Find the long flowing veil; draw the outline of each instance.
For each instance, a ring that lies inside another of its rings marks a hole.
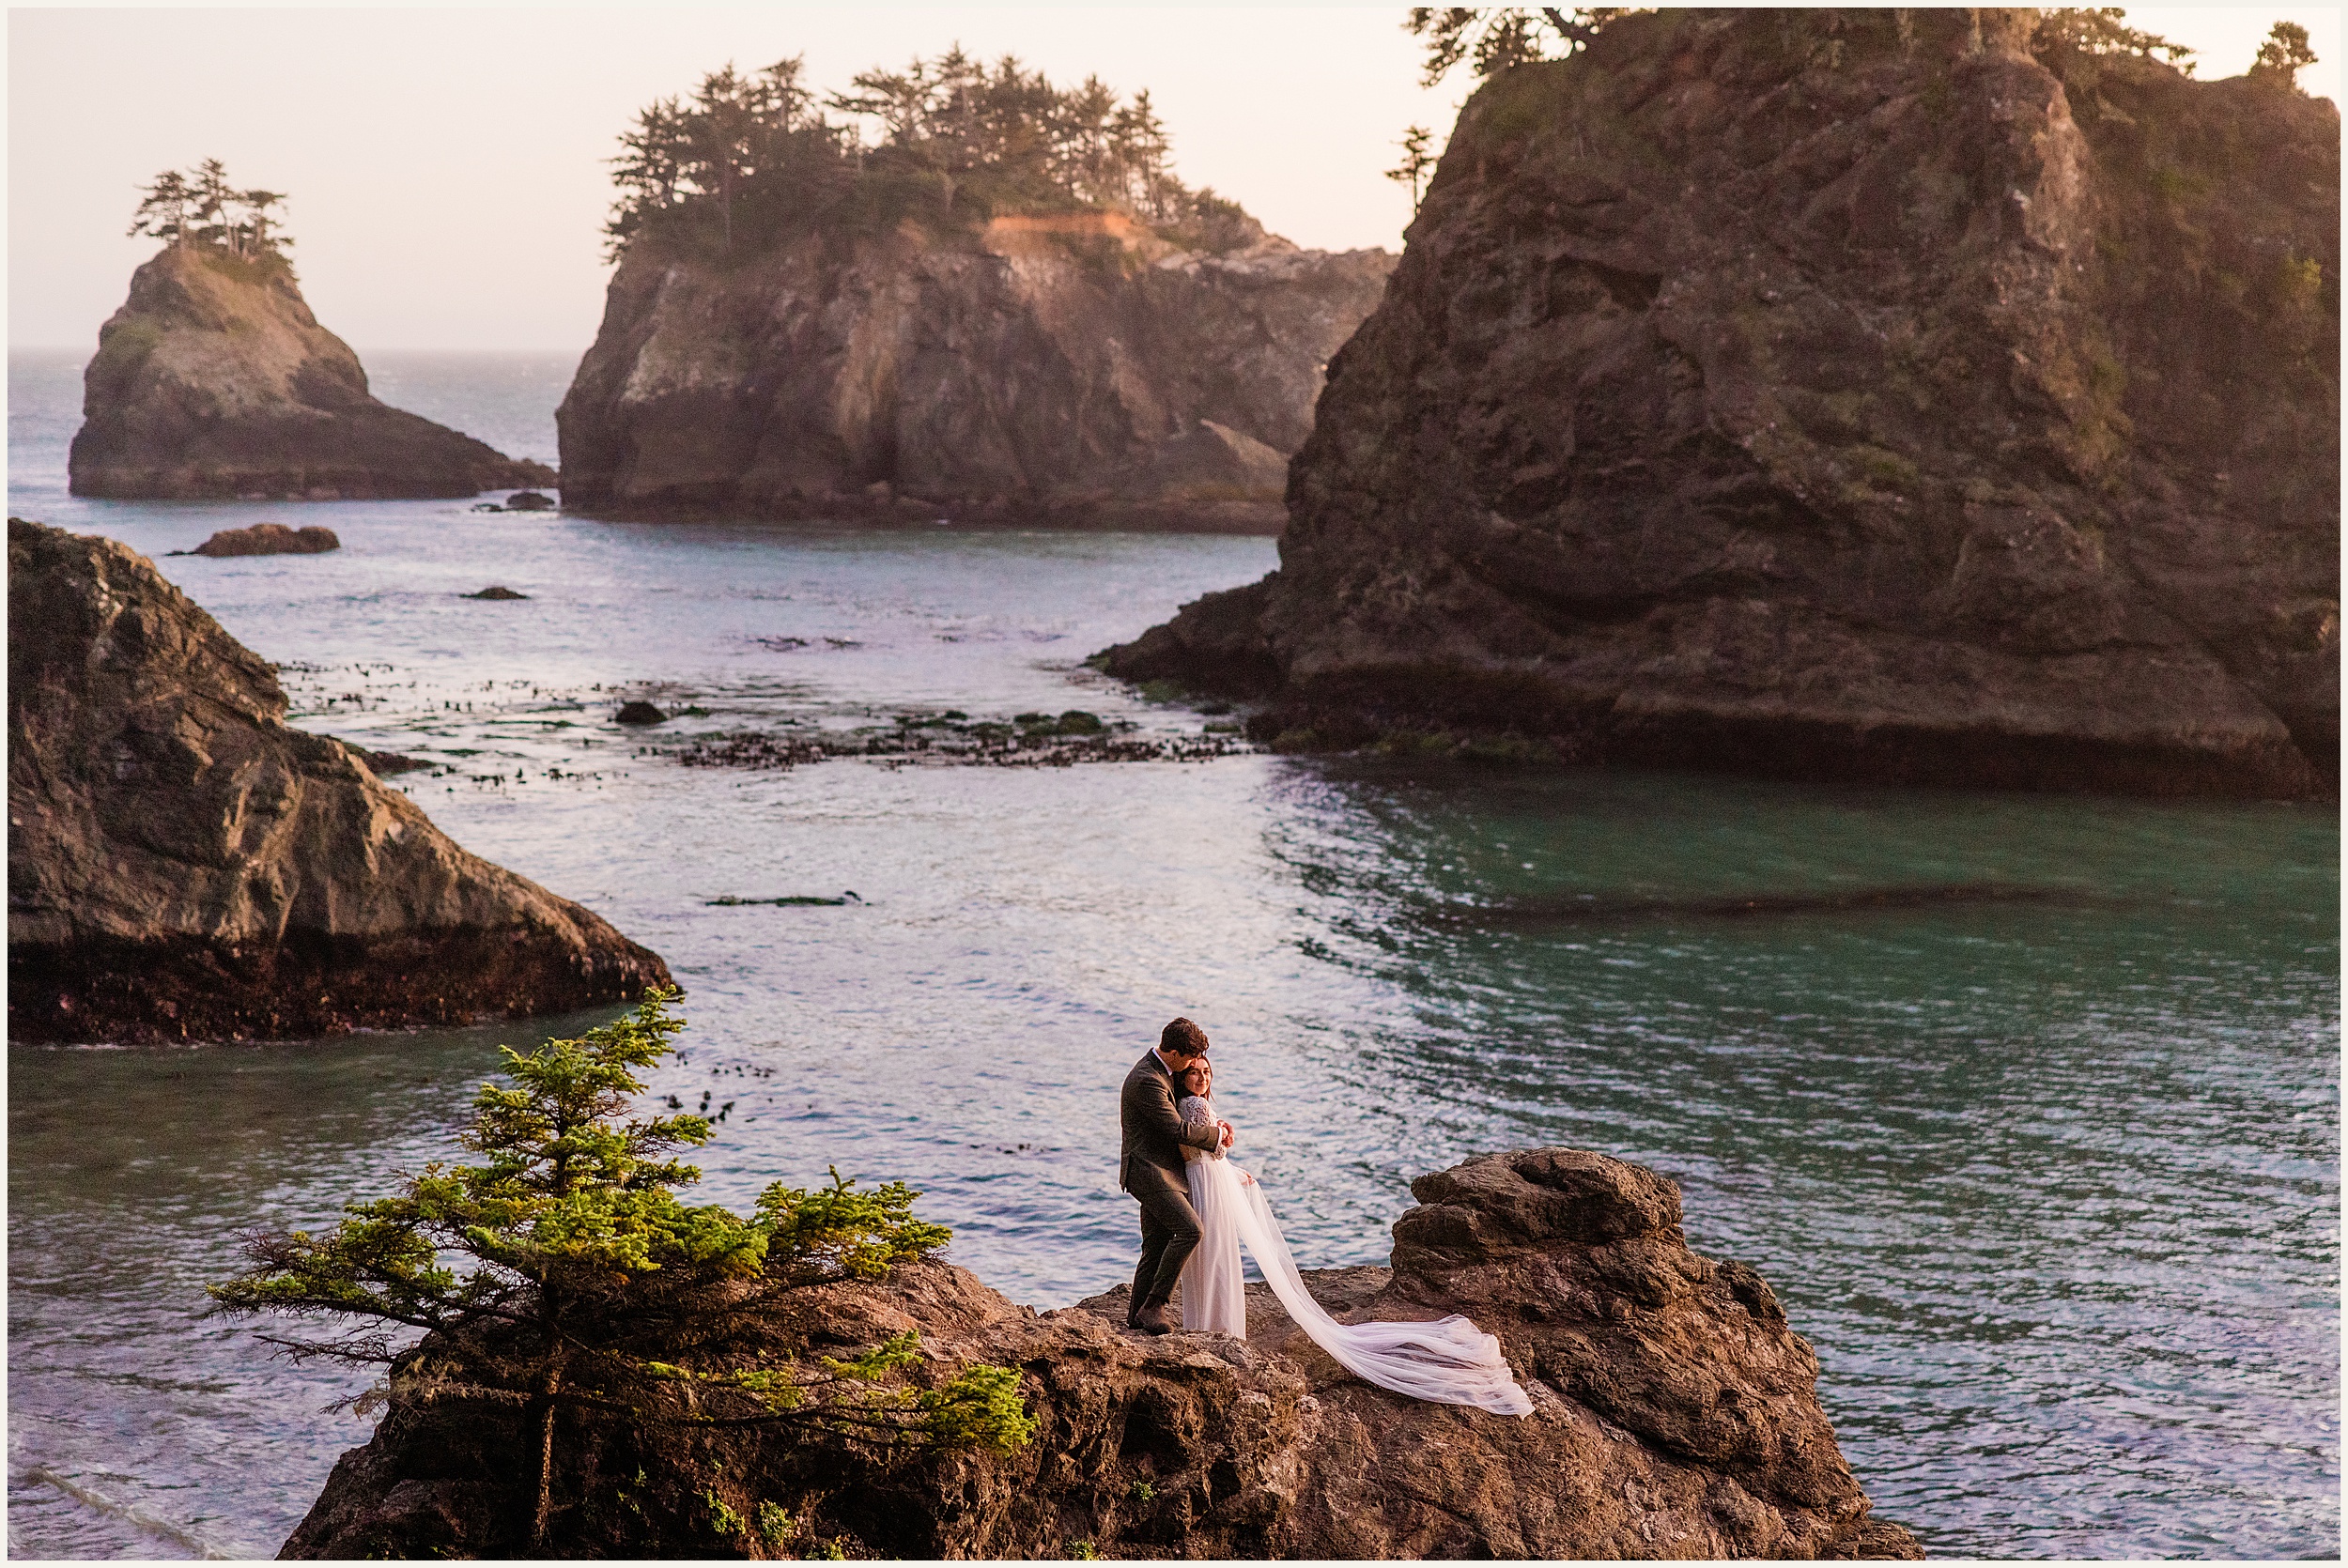
[[[1226,1159],[1198,1161],[1213,1191],[1213,1207],[1229,1216],[1270,1286],[1294,1322],[1345,1368],[1373,1384],[1420,1399],[1470,1406],[1506,1415],[1525,1415],[1533,1408],[1531,1400],[1515,1381],[1495,1337],[1457,1314],[1432,1322],[1380,1322],[1342,1325],[1322,1310],[1307,1290],[1259,1181],[1244,1180],[1242,1171]]]

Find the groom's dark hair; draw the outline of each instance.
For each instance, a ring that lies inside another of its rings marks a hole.
[[[1205,1055],[1209,1050],[1208,1037],[1200,1027],[1185,1017],[1179,1017],[1166,1024],[1162,1032],[1158,1049],[1162,1052],[1191,1056]]]

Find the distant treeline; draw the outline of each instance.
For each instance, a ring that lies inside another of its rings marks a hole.
[[[873,69],[854,76],[852,92],[819,94],[804,83],[800,56],[746,74],[731,66],[706,75],[689,99],[665,98],[641,111],[613,163],[621,194],[607,228],[615,254],[642,238],[725,254],[752,253],[813,227],[869,233],[910,217],[950,225],[980,223],[997,214],[1109,210],[1126,213],[1189,248],[1224,252],[1260,238],[1262,231],[1236,204],[1182,184],[1170,170],[1170,141],[1145,91],[1127,99],[1094,78],[1064,89],[1009,55],[990,67],[955,48],[933,59],[915,59],[903,72]]]

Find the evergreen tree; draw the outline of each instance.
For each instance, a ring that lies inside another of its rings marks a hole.
[[[193,200],[188,180],[179,171],[163,170],[148,184],[139,188],[144,195],[127,233],[131,236],[149,235],[183,246],[193,240],[193,226],[190,220]]]
[[[1413,215],[1419,211],[1423,183],[1429,178],[1439,161],[1439,156],[1429,151],[1431,132],[1427,127],[1411,126],[1398,144],[1403,150],[1403,158],[1397,167],[1386,172],[1386,177],[1410,185]]]
[[[640,113],[612,162],[621,195],[607,228],[616,251],[647,231],[730,254],[743,241],[748,223],[755,244],[812,227],[828,217],[857,227],[889,223],[913,213],[950,223],[982,221],[996,212],[1094,208],[1129,212],[1151,223],[1226,236],[1254,227],[1228,202],[1189,190],[1171,173],[1171,141],[1146,91],[1127,100],[1094,78],[1065,91],[1012,55],[988,64],[956,46],[934,58],[916,57],[900,70],[873,67],[818,103],[795,57],[749,78],[729,68],[707,76],[689,102],[662,99]]]
[[[230,181],[223,161],[209,158],[188,172],[166,170],[140,189],[143,196],[128,233],[153,236],[185,248],[200,243],[219,246],[236,254],[254,258],[278,256],[294,242],[282,231],[275,210],[286,200],[285,193],[259,189],[237,190]]]
[[[231,238],[231,216],[229,208],[237,193],[229,182],[222,160],[209,157],[197,165],[191,182],[191,204],[198,238],[210,243],[226,245]]]
[[[2252,79],[2277,83],[2284,86],[2296,88],[2296,73],[2301,68],[2316,63],[2317,57],[2311,48],[2307,29],[2299,23],[2283,21],[2274,23],[2267,39],[2262,44],[2248,74]]]
[[[977,1365],[929,1388],[907,1385],[903,1375],[919,1362],[915,1333],[897,1334],[854,1359],[744,1366],[731,1354],[721,1373],[691,1368],[695,1350],[723,1349],[779,1293],[845,1278],[881,1278],[897,1261],[926,1258],[950,1239],[946,1229],[913,1218],[914,1191],[895,1182],[868,1192],[835,1174],[830,1188],[768,1187],[750,1218],[678,1198],[701,1174],[675,1155],[708,1139],[711,1124],[696,1115],[630,1116],[645,1086],[637,1075],[667,1055],[685,1022],[670,1010],[675,992],[651,993],[632,1014],[573,1039],[552,1039],[527,1054],[503,1051],[510,1084],[484,1084],[459,1144],[479,1164],[429,1164],[389,1196],[350,1205],[334,1231],[255,1236],[247,1244],[248,1270],[210,1290],[222,1312],[333,1322],[325,1338],[270,1339],[293,1356],[393,1368],[392,1394],[534,1407],[542,1424],[536,1544],[545,1541],[556,1411],[566,1403],[625,1413],[649,1424],[734,1426],[767,1422],[842,1430],[872,1442],[1017,1448],[1033,1434],[1013,1369]],[[428,1368],[400,1330],[433,1335]]]
[[[2194,49],[2126,24],[2123,7],[2042,8],[2032,44],[2033,51],[2042,54],[2066,49],[2092,55],[2132,54],[2148,57],[2159,54],[2189,74],[2194,69],[2188,58],[2197,53]]]
[[[1462,61],[1471,62],[1477,77],[1487,77],[1516,65],[1568,55],[1588,44],[1604,25],[1632,9],[1629,8],[1412,8],[1403,23],[1405,30],[1426,41],[1421,82],[1431,88]]]
[[[293,242],[278,232],[278,222],[271,210],[286,200],[286,193],[255,188],[236,193],[235,201],[244,211],[243,221],[235,227],[237,248],[247,254],[257,255],[282,253],[282,248]]]

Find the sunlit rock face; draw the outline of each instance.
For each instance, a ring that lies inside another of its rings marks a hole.
[[[99,351],[85,372],[85,422],[70,446],[69,468],[72,494],[111,499],[337,499],[465,497],[491,488],[552,482],[553,472],[541,464],[508,459],[483,442],[375,400],[356,354],[317,322],[282,258],[239,256],[214,245],[172,245],[136,269],[126,302],[100,330]]]
[[[8,1027],[11,1039],[60,1041],[306,1038],[341,1031],[549,1012],[631,999],[670,978],[662,961],[588,911],[458,848],[343,743],[285,727],[286,700],[273,670],[123,545],[10,518],[8,546]]]
[[[1280,571],[1261,584],[1206,600],[1104,660],[1110,670],[1266,699],[1258,730],[1300,747],[1513,734],[1542,753],[1834,778],[2224,795],[2309,795],[2338,787],[2339,115],[2273,76],[2198,83],[2150,58],[2077,54],[2019,11],[1663,11],[1621,19],[1574,59],[1506,70],[1468,103],[1382,306],[1333,363],[1313,435],[1293,465]]]
[[[1701,1257],[1685,1244],[1677,1187],[1650,1170],[1583,1150],[1542,1148],[1483,1157],[1413,1182],[1414,1207],[1397,1222],[1392,1267],[1307,1271],[1314,1296],[1341,1318],[1429,1318],[1461,1311],[1496,1337],[1536,1407],[1522,1418],[1415,1401],[1359,1381],[1298,1331],[1262,1284],[1249,1287],[1247,1338],[1182,1332],[1154,1340],[1124,1326],[1125,1289],[1040,1316],[945,1263],[898,1265],[887,1278],[785,1289],[725,1323],[678,1322],[676,1361],[698,1369],[799,1362],[918,1330],[927,1379],[976,1360],[1016,1368],[1037,1436],[1014,1453],[889,1450],[792,1424],[678,1427],[587,1401],[559,1407],[551,1424],[525,1391],[542,1387],[541,1348],[517,1332],[429,1337],[391,1374],[388,1409],[368,1444],[346,1453],[282,1556],[1064,1558],[1089,1550],[1104,1558],[1920,1558],[1905,1529],[1873,1517],[1817,1400],[1817,1360],[1753,1268]],[[545,1460],[545,1535],[534,1541]],[[691,1409],[724,1421],[717,1397]]]
[[[1269,236],[1221,254],[1186,252],[1114,212],[998,217],[974,232],[932,232],[909,223],[870,238],[812,235],[727,267],[644,241],[630,247],[611,283],[603,326],[559,412],[564,506],[630,516],[842,517],[927,524],[937,520],[1277,532],[1288,458],[1305,439],[1326,362],[1376,304],[1395,258],[1382,251],[1308,252]]]

